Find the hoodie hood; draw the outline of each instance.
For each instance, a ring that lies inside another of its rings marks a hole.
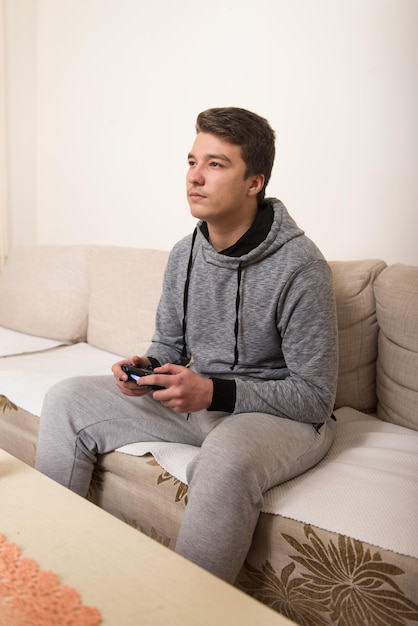
[[[233,269],[239,266],[245,267],[253,263],[262,260],[267,256],[274,253],[286,243],[291,240],[304,234],[303,230],[299,228],[281,201],[273,198],[268,198],[263,203],[273,210],[273,219],[267,236],[248,252],[238,256],[233,256],[215,250],[206,236],[207,228],[205,223],[200,221],[197,226],[198,232],[197,237],[201,240],[202,250],[206,261],[220,267],[229,267]]]

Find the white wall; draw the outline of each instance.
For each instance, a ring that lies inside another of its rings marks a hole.
[[[418,265],[418,36],[418,4],[417,0],[215,0],[208,2],[196,0],[8,0],[15,8],[10,29],[24,28],[15,20],[25,5],[37,6],[29,40],[20,42],[22,57],[36,64],[35,81],[26,75],[24,67],[16,68],[25,79],[26,98],[14,92],[30,108],[36,133],[26,138],[29,154],[35,154],[36,180],[14,161],[14,186],[26,188],[23,205],[13,206],[12,243],[66,244],[89,243],[167,248],[194,227],[183,192],[187,153],[193,141],[196,114],[209,106],[233,105],[247,107],[267,117],[277,133],[277,159],[268,192],[282,199],[300,225],[317,242],[328,259],[379,258]]]
[[[2,144],[5,148],[6,165],[3,171],[4,196],[9,206],[10,215],[4,216],[2,226],[8,228],[8,233],[2,233],[6,248],[14,243],[23,244],[36,243],[37,217],[37,89],[36,76],[37,72],[36,57],[36,21],[37,7],[36,0],[0,0],[2,8],[3,30],[5,37],[4,55],[5,73],[4,80],[5,90],[0,95],[5,110],[6,126]]]

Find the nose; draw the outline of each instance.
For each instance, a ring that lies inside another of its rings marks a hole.
[[[187,181],[191,184],[199,185],[203,185],[204,181],[203,168],[197,164],[192,165],[194,166],[190,166],[187,175]]]

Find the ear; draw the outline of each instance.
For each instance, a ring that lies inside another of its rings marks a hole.
[[[257,195],[261,190],[263,187],[265,178],[263,174],[256,174],[258,175],[253,175],[249,177],[249,186],[247,192],[249,196],[253,197]]]

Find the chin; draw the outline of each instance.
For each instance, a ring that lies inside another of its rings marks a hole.
[[[207,216],[207,212],[203,208],[189,203],[190,212],[193,217],[198,219],[205,220]]]

